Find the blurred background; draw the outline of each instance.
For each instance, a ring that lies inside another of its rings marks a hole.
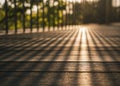
[[[24,33],[27,30],[25,29],[30,29],[32,33],[32,30],[34,28],[38,29],[37,30],[46,28],[46,27],[50,28],[51,27],[62,27],[68,25],[76,25],[92,23],[105,24],[109,24],[115,22],[120,22],[120,0],[0,0],[0,31],[5,31],[6,34],[7,32],[8,34],[9,30],[14,30],[16,34],[18,29],[22,29]]]

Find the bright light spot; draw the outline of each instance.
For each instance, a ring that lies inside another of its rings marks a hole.
[[[1,0],[0,3],[0,7],[2,7],[3,3],[4,5],[5,0]]]
[[[33,12],[37,12],[37,6],[33,6],[33,10],[32,8]]]
[[[88,61],[89,60],[88,53],[88,49],[87,51],[88,46],[87,41],[88,40],[87,37],[87,29],[89,28],[85,27],[81,27],[80,30],[80,32],[82,36],[81,35],[82,39],[81,37],[81,43],[80,48],[81,46],[80,55],[80,60],[84,61]]]
[[[75,2],[79,2],[79,3],[83,2],[83,0],[68,0],[66,1]],[[95,2],[100,1],[98,0],[84,0],[84,1]]]
[[[113,0],[112,5],[115,7],[119,7],[120,5],[120,0]]]
[[[38,6],[33,6],[32,11],[34,13],[36,13],[38,8],[36,7]],[[29,14],[31,13],[30,8],[29,11],[28,9],[26,13]],[[40,8],[40,7],[39,6],[39,8]]]
[[[86,46],[86,38],[87,40],[86,35],[86,28],[84,27],[82,27],[80,31],[81,31],[82,35],[82,46]]]
[[[30,10],[27,10],[26,13],[29,14],[31,13]]]
[[[58,4],[58,2],[54,2],[54,6],[57,6]]]
[[[3,4],[5,1],[6,0],[0,0],[0,4]]]
[[[82,0],[68,0],[66,1],[75,2],[82,2]]]

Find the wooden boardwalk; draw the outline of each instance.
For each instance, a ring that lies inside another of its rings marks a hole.
[[[120,78],[120,27],[101,25],[97,25],[94,24],[90,25],[85,25],[73,27],[72,29],[66,30],[57,30],[55,31],[25,34],[0,36],[0,80],[1,86],[54,86],[120,86],[120,82],[119,84]]]

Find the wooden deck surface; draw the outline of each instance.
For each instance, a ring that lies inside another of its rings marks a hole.
[[[120,78],[120,27],[101,25],[92,24],[90,25],[84,25],[80,26],[72,27],[72,29],[64,30],[59,30],[47,32],[33,33],[22,34],[14,35],[1,35],[0,38],[0,80],[1,86],[54,86],[120,86],[120,82],[119,84]]]

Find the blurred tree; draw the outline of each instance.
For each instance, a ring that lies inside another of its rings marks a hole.
[[[58,25],[58,22],[59,20],[61,24],[63,22],[61,13],[62,13],[63,10],[65,10],[65,6],[66,7],[64,2],[62,1],[64,0],[53,0],[54,4],[52,5],[51,6],[50,0],[34,0],[31,1],[31,0],[16,0],[16,5],[17,5],[15,9],[15,5],[14,0],[8,0],[8,12],[7,10],[8,16],[7,18],[9,23],[9,28],[14,28],[14,25],[15,13],[17,17],[17,26],[18,28],[22,28],[23,22],[23,20],[25,24],[24,27],[25,25],[28,29],[30,26],[30,19],[32,22],[32,26],[34,27],[38,27],[35,25],[40,24],[41,27],[43,22],[46,27],[49,23],[50,26],[54,25]],[[6,19],[5,12],[6,8],[5,7],[5,2],[2,6],[1,4],[0,13],[1,13],[0,16],[1,16],[0,19],[0,26],[5,27],[5,23]],[[53,18],[55,17],[55,19],[53,22]],[[30,2],[32,2],[32,6]],[[44,6],[43,8],[43,4],[44,2]],[[43,15],[43,11],[44,9],[44,13]],[[37,19],[38,17],[39,15],[39,19]],[[38,12],[39,10],[39,14]],[[32,15],[31,13],[32,11]],[[49,18],[48,16],[49,14]],[[44,14],[44,17],[43,16]],[[43,20],[44,19],[44,22]]]

